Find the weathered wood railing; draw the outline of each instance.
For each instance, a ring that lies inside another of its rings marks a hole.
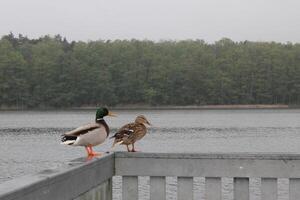
[[[235,200],[249,200],[249,178],[261,178],[261,200],[273,200],[277,199],[277,178],[289,178],[289,200],[300,200],[300,155],[266,154],[181,154],[151,153],[115,153],[115,175],[123,176],[123,200],[133,200],[138,199],[137,187],[138,188],[137,176],[150,176],[150,199],[166,199],[166,187],[165,176],[172,176],[177,177],[177,192],[178,200],[186,200],[193,199],[193,177],[205,177],[205,194],[206,200],[222,200],[221,187],[221,178],[226,177],[233,178],[233,195]]]
[[[43,171],[37,174],[25,176],[8,181],[0,185],[0,200],[72,200],[70,199],[79,200],[89,199],[97,200],[95,199],[107,200],[111,199],[112,191],[112,177],[114,174],[114,154],[112,153],[102,157],[89,161],[85,158],[76,159],[62,169],[48,170]]]
[[[64,200],[73,199],[78,200],[85,199],[87,200],[112,199],[112,185],[111,181],[113,176],[122,176],[122,200],[134,200],[138,199],[138,176],[150,176],[150,200],[161,200],[166,199],[166,177],[177,177],[177,200],[186,200],[193,199],[194,177],[205,177],[205,200],[222,200],[222,178],[233,178],[233,196],[234,200],[249,200],[249,178],[261,178],[261,200],[277,200],[277,178],[289,178],[289,200],[300,200],[300,155],[292,154],[199,154],[137,153],[117,152],[86,162],[82,159],[75,162],[65,170],[51,171],[46,171],[32,176],[28,176],[10,181],[0,185],[0,200],[45,200]]]

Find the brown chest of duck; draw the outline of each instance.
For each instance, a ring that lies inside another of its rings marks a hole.
[[[100,155],[100,153],[94,152],[92,148],[93,147],[101,144],[105,141],[109,134],[109,128],[107,124],[104,119],[105,116],[117,116],[111,112],[106,108],[104,107],[105,108],[101,108],[97,109],[96,114],[95,122],[84,125],[77,128],[68,132],[64,133],[61,140],[63,144],[69,145],[72,146],[84,146],[87,152],[88,156],[91,156]]]
[[[114,138],[114,140],[112,148],[117,144],[124,145],[126,145],[128,153],[129,152],[134,152],[136,151],[134,146],[135,142],[136,142],[141,139],[145,136],[147,132],[147,128],[146,125],[151,125],[144,115],[139,115],[139,117],[138,115],[133,123],[131,123],[127,124],[121,127],[111,138]],[[129,146],[130,145],[132,145],[132,149],[130,151]]]

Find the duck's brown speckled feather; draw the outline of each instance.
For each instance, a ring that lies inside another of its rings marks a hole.
[[[134,143],[144,137],[147,131],[147,129],[145,125],[144,124],[133,122],[135,123],[130,123],[125,125],[118,130],[117,132],[113,137],[115,138],[115,142],[113,143],[117,143],[123,141],[122,144],[127,145]]]

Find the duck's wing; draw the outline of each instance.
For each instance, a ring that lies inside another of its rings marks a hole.
[[[103,125],[95,129],[89,131],[85,134],[81,134],[78,138],[74,144],[74,145],[81,146],[90,146],[88,145],[94,146],[98,145],[102,143],[106,140],[107,136],[107,133],[105,128]]]
[[[84,125],[77,128],[71,131],[64,133],[65,136],[77,136],[82,135],[101,127],[101,124],[95,123],[89,123],[91,124]]]
[[[141,138],[146,134],[147,130],[145,126],[146,125],[140,124],[135,124],[134,128],[133,126],[132,128],[133,132],[128,137],[129,140],[134,141],[141,139]]]
[[[121,127],[111,138],[115,138],[117,140],[123,140],[121,139],[126,138],[128,137],[132,134],[134,133],[134,124],[136,123],[131,123],[127,124]]]

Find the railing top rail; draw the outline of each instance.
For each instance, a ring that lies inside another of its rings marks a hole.
[[[300,154],[296,153],[258,153],[240,153],[236,152],[230,153],[217,153],[219,152],[213,153],[163,153],[141,152],[137,152],[133,153],[129,152],[116,152],[115,155],[116,158],[141,158],[174,159],[242,159],[253,160],[251,159],[260,160],[300,160]]]
[[[5,182],[0,185],[0,200],[8,200],[12,199],[16,200],[20,199],[24,200],[37,199],[40,195],[41,199],[49,199],[53,200],[68,199],[72,199],[105,181],[114,175],[114,153],[110,153],[99,158],[95,158],[91,160],[87,160],[87,158],[80,158],[70,161],[67,165],[62,168],[45,170],[33,175],[27,175]],[[70,186],[73,189],[69,189]]]
[[[0,200],[18,200],[47,199],[55,200],[64,199],[74,199],[79,195],[102,183],[115,175],[126,176],[167,176],[190,177],[200,176],[201,177],[250,177],[273,178],[300,178],[300,154],[274,153],[150,153],[136,152],[138,153],[118,152],[113,152],[98,158],[95,158],[89,161],[85,158],[76,159],[72,161],[67,165],[62,168],[53,170],[46,170],[34,175],[29,175],[6,182],[0,185]]]
[[[204,154],[162,153],[137,153],[117,152],[115,155],[115,174],[123,176],[160,176],[197,177],[251,177],[274,178],[300,178],[300,154],[286,154],[247,153],[208,153]]]

